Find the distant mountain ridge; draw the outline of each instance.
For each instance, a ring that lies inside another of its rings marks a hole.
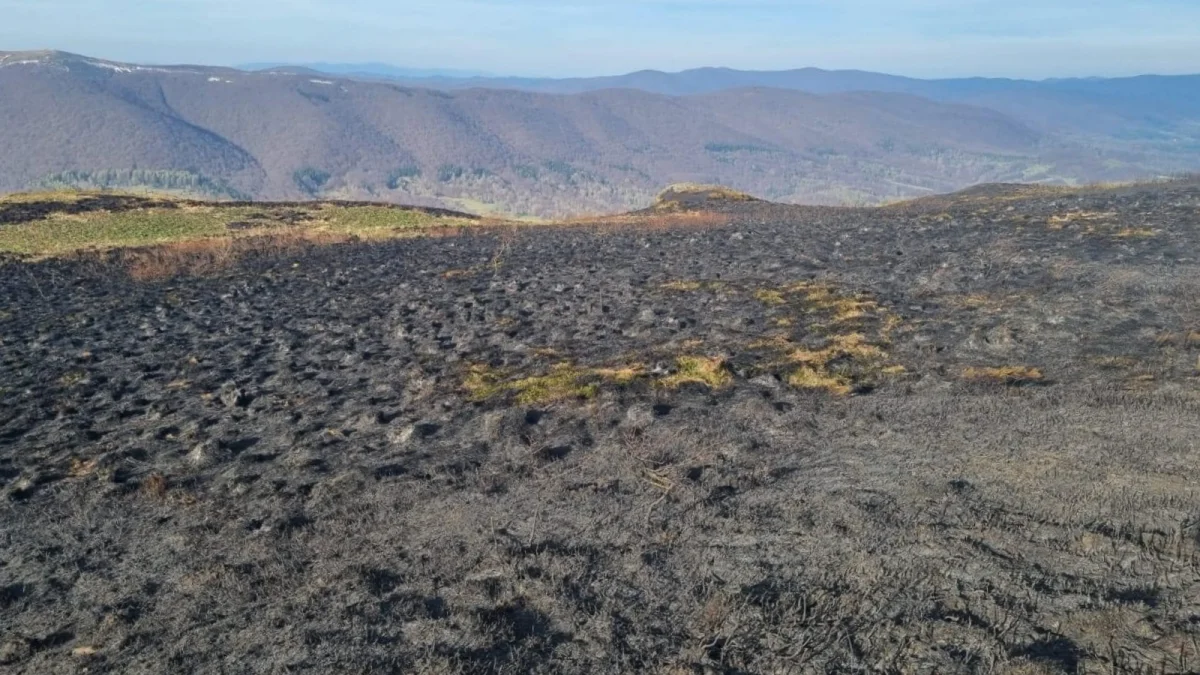
[[[979,182],[1124,180],[1200,169],[1200,92],[1187,77],[1040,83],[982,80],[926,81],[860,72],[834,73],[812,69],[767,75],[711,68],[686,74],[641,73],[600,82],[576,83],[579,93],[545,93],[520,88],[436,87],[431,82],[349,78],[295,67],[256,72],[205,66],[145,66],[50,51],[0,53],[0,192],[67,185],[168,189],[239,198],[345,197],[544,216],[645,207],[660,187],[677,182],[721,183],[769,199],[833,204],[870,203],[954,190]],[[865,85],[893,91],[858,91]]]
[[[383,63],[344,63],[310,62],[302,63],[269,62],[265,63],[252,63],[237,65],[238,69],[252,72],[270,70],[303,69],[309,71],[334,75],[370,78],[400,79],[407,78],[484,78],[493,76],[485,72],[453,69],[421,68],[406,68]]]
[[[1172,75],[1143,75],[1124,77],[1051,78],[1040,80],[984,77],[925,79],[858,70],[829,70],[812,67],[777,71],[742,70],[720,67],[705,67],[673,72],[645,70],[614,76],[551,78],[508,76],[490,76],[464,72],[439,72],[431,70],[409,70],[376,65],[374,69],[336,64],[307,67],[331,74],[351,74],[371,71],[376,75],[427,87],[449,89],[477,88],[516,89],[546,93],[577,93],[615,88],[629,88],[676,96],[707,93],[736,88],[765,87],[802,90],[812,93],[838,93],[854,91],[873,91],[912,94],[940,98],[1019,89],[1027,91],[1065,91],[1124,94],[1160,92],[1165,85],[1180,92],[1200,81],[1200,74]],[[1196,104],[1200,91],[1191,87],[1190,103]]]
[[[458,77],[390,78],[406,85],[451,90],[474,88],[511,89],[543,93],[569,94],[624,88],[675,96],[703,94],[739,88],[766,87],[826,94],[866,91],[910,94],[938,101],[988,106],[1017,116],[1040,127],[1067,128],[1090,119],[1098,107],[1106,108],[1101,119],[1092,120],[1092,126],[1106,123],[1117,124],[1149,116],[1166,120],[1200,117],[1200,75],[1151,75],[1117,78],[1063,78],[1038,81],[1000,78],[921,79],[856,70],[826,70],[811,68],[776,71],[744,71],[714,66],[672,73],[647,70],[616,76],[582,78]],[[1030,104],[1051,109],[1053,114],[1042,114],[1028,109]],[[1086,107],[1082,114],[1073,114],[1065,109],[1073,104]],[[1121,115],[1119,120],[1104,119],[1115,113]]]
[[[704,67],[672,72],[648,69],[620,75],[558,78],[491,75],[464,70],[403,68],[379,63],[365,64],[315,63],[244,64],[238,68],[249,71],[297,67],[337,75],[368,75],[406,81],[426,87],[452,89],[472,88],[517,89],[547,93],[579,93],[614,88],[630,88],[671,95],[707,93],[735,88],[766,87],[803,90],[812,93],[836,93],[852,91],[872,91],[923,94],[1004,89],[1018,87],[1086,91],[1104,87],[1106,83],[1115,83],[1115,91],[1128,90],[1132,84],[1166,80],[1186,84],[1200,79],[1200,74],[1174,75],[1145,75],[1111,78],[1099,77],[1027,79],[977,77],[926,79],[852,69],[832,70],[811,67],[771,71],[744,70],[722,67]]]

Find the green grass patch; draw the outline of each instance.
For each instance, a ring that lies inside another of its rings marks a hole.
[[[714,390],[722,388],[732,382],[732,377],[724,366],[724,359],[719,357],[681,356],[676,359],[676,371],[669,376],[662,379],[659,383],[664,388],[675,389],[685,384],[691,383],[704,385]]]
[[[433,226],[453,226],[466,225],[474,222],[464,219],[433,216],[423,212],[375,206],[353,206],[321,205],[313,211],[314,221],[308,227],[334,233],[368,237],[379,234],[421,230]]]
[[[325,203],[280,206],[267,203],[241,206],[168,200],[174,207],[161,206],[163,200],[158,198],[155,205],[121,210],[98,210],[76,213],[56,212],[34,221],[0,225],[0,252],[39,257],[50,257],[82,250],[139,247],[215,238],[238,238],[271,234],[325,234],[374,239],[415,234],[424,229],[473,225],[475,221],[464,218],[431,215],[421,211],[384,206],[349,206]],[[49,202],[70,204],[92,195],[85,193],[55,193],[35,195],[18,195],[0,199],[0,206]]]
[[[569,400],[586,400],[595,397],[603,383],[626,385],[645,375],[645,367],[639,363],[605,368],[580,367],[566,361],[553,366],[546,373],[524,377],[514,377],[509,373],[482,365],[473,366],[468,372],[462,387],[471,401],[482,402],[510,395],[515,403],[525,405],[550,403]]]
[[[185,209],[143,209],[121,212],[96,212],[84,214],[55,214],[43,220],[0,227],[0,251],[37,256],[51,256],[89,248],[105,249],[110,248],[153,245],[188,239],[215,237],[230,234],[226,224],[248,217],[254,208],[239,208],[200,207]]]
[[[518,404],[548,403],[568,399],[588,399],[594,397],[598,390],[597,382],[588,382],[590,371],[577,368],[568,363],[555,365],[547,374],[505,381],[501,373],[485,367],[473,367],[463,385],[471,400],[484,401],[508,393],[512,394]]]

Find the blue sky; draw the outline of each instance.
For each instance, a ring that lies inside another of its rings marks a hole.
[[[651,0],[0,0],[0,50],[55,48],[111,59],[159,63],[234,64],[259,61],[385,62],[408,67],[481,70],[501,74],[556,76],[614,74],[645,68],[675,70],[708,65],[761,69],[804,67],[857,68],[924,77],[973,75],[1031,77],[1200,72],[1200,0]]]

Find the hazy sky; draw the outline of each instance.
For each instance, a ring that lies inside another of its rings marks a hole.
[[[495,73],[551,76],[613,74],[646,68],[673,70],[709,65],[762,69],[803,67],[858,68],[918,76],[976,75],[1030,77],[1200,72],[1200,0],[502,0],[0,0],[0,50],[56,48],[109,59],[161,63],[233,64],[258,61],[376,61],[411,67],[483,70]]]

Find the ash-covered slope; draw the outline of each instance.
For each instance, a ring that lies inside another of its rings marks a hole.
[[[133,283],[121,265],[86,258],[0,266],[0,666],[6,673],[409,672],[434,673],[743,673],[892,671],[981,673],[1194,672],[1200,669],[1196,609],[1200,394],[1196,378],[1200,316],[1200,188],[1195,182],[1079,192],[997,186],[947,198],[872,210],[782,206],[723,195],[726,220],[626,221],[623,226],[530,228],[254,255],[212,277]]]

